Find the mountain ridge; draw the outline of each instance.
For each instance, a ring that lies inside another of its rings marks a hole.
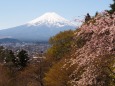
[[[9,37],[23,41],[48,41],[50,37],[54,36],[55,35],[61,31],[63,31],[71,29],[75,29],[76,27],[76,26],[64,18],[55,13],[46,13],[40,17],[36,18],[38,19],[33,20],[30,22],[26,23],[26,24],[11,28],[2,30],[0,30],[0,36],[4,36]],[[41,22],[40,24],[37,22]]]

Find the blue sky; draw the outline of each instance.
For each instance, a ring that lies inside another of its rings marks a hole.
[[[0,0],[0,29],[4,29],[16,26],[23,24],[36,18],[47,12],[55,12],[60,15],[64,17],[69,20],[71,20],[75,18],[78,18],[78,16],[82,17],[87,13],[91,13],[89,14],[94,15],[96,11],[98,11],[100,12],[107,9],[111,9],[109,8],[109,4],[113,3],[112,2],[112,0]]]

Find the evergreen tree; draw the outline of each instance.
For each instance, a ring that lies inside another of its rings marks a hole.
[[[8,62],[13,62],[13,59],[14,61],[16,57],[15,56],[12,50],[6,50],[5,52],[6,56],[5,61]]]
[[[25,50],[21,50],[18,54],[17,56],[19,60],[19,66],[23,67],[27,66],[27,65],[29,58],[27,52]]]
[[[3,46],[0,46],[0,62],[3,62],[5,57],[5,50]]]
[[[88,22],[91,18],[90,14],[88,12],[87,15],[85,17],[85,22]]]
[[[108,11],[111,15],[112,14],[115,12],[115,0],[113,0],[113,4],[110,4],[110,8],[112,8]]]
[[[100,13],[96,12],[95,15],[95,17]]]

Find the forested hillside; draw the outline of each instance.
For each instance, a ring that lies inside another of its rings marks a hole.
[[[115,86],[115,41],[115,15],[114,13],[110,14],[110,13],[106,11],[101,13],[95,13],[97,14],[93,17],[90,17],[83,23],[81,27],[80,27],[75,31],[73,31],[73,35],[69,36],[64,34],[67,32],[61,33],[59,34],[54,37],[53,38],[53,43],[54,43],[50,50],[50,58],[53,54],[53,57],[49,60],[53,65],[45,75],[44,81],[46,86]],[[59,36],[62,34],[63,34],[60,39]],[[62,39],[64,35],[65,36],[64,39]],[[67,40],[69,40],[70,41],[66,43]],[[70,37],[74,36],[73,37],[73,38]],[[61,48],[58,47],[61,46]],[[64,46],[63,44],[64,42]],[[57,47],[56,45],[57,43]]]
[[[115,4],[114,2],[111,6],[111,10],[109,10],[99,13],[97,12],[95,16],[90,16],[89,12],[85,18],[83,24],[75,30],[74,31],[70,30],[62,32],[50,38],[49,43],[51,46],[45,53],[41,53],[38,58],[30,59],[27,52],[24,50],[22,50],[16,53],[10,50],[8,50],[0,46],[0,86],[115,86]]]

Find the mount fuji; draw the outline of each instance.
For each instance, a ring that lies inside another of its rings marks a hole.
[[[5,37],[17,39],[23,41],[48,41],[50,37],[51,37],[55,35],[61,31],[69,30],[71,29],[75,29],[76,27],[76,25],[68,20],[64,18],[53,12],[48,12],[50,13],[45,13],[45,14],[27,23],[23,25],[15,27],[2,30],[0,30],[0,37]]]

